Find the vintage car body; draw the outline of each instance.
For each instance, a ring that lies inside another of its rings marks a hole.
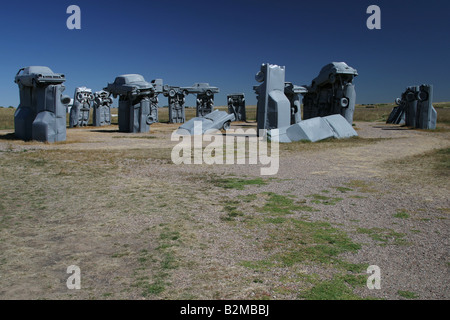
[[[121,75],[115,78],[115,81],[112,83],[108,83],[107,87],[103,90],[110,92],[115,99],[118,96],[134,96],[141,95],[150,94],[154,92],[154,88],[152,84],[146,81],[142,75],[136,74],[124,74],[126,75]]]
[[[30,87],[39,85],[40,84],[60,84],[66,81],[64,74],[58,74],[53,72],[50,68],[43,66],[28,66],[30,67],[21,68],[17,73],[14,81],[15,83]]]
[[[230,127],[232,121],[235,121],[235,114],[230,114],[224,111],[216,110],[208,114],[203,117],[195,117],[186,122],[178,128],[177,133],[181,135],[187,135],[202,134],[209,130],[222,130],[220,129],[228,130]]]
[[[207,83],[195,83],[193,86],[189,87],[180,87],[180,90],[186,95],[190,93],[191,94],[206,94],[207,96],[211,96],[215,93],[219,93],[219,88],[217,87],[212,87]]]
[[[324,66],[321,70],[318,76],[314,79],[313,79],[311,87],[322,86],[328,83],[333,84],[336,80],[338,74],[342,77],[346,78],[347,82],[351,82],[354,77],[358,75],[357,70],[349,66],[344,62],[333,62]]]

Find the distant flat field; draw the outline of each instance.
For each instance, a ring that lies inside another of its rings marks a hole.
[[[439,121],[437,130],[415,130],[384,122],[393,105],[357,106],[354,127],[359,137],[339,140],[331,139],[315,143],[299,142],[279,145],[279,171],[273,176],[262,176],[260,169],[268,165],[259,162],[251,165],[246,154],[244,164],[174,164],[171,159],[173,147],[179,143],[170,139],[178,124],[159,123],[151,125],[150,132],[136,134],[119,132],[117,123],[110,126],[67,129],[67,141],[55,143],[24,142],[14,138],[13,109],[0,109],[3,129],[0,132],[0,299],[248,299],[252,300],[317,299],[450,299],[449,285],[450,187],[450,141],[449,104],[435,104]],[[377,265],[381,271],[381,290],[371,290],[366,287],[368,265]],[[81,289],[67,289],[68,267],[74,265],[80,268]],[[233,122],[231,129],[256,128],[256,122]],[[161,108],[161,121],[167,121],[167,109]],[[254,119],[255,106],[248,108],[249,119]],[[187,109],[188,118],[194,115],[196,109]],[[233,146],[235,154],[244,141]]]
[[[354,115],[354,121],[386,121],[395,104],[376,104],[374,105],[357,105]],[[8,108],[0,107],[0,130],[5,129],[14,129],[14,116],[15,108]],[[441,102],[433,104],[438,114],[438,123],[443,123],[450,124],[450,102]],[[256,106],[251,105],[246,107],[247,121],[256,121]],[[160,122],[168,122],[169,119],[168,114],[168,107],[159,108],[159,118]],[[186,108],[185,111],[187,120],[195,116],[195,108]],[[218,106],[217,109],[227,111],[227,106]],[[116,108],[112,108],[112,114],[117,115],[118,109]],[[118,120],[116,116],[112,120],[114,124],[118,124]],[[67,115],[67,125],[69,120],[69,115]],[[92,115],[91,117],[90,124],[92,124]]]

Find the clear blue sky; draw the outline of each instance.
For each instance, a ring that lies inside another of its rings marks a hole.
[[[346,0],[336,1],[264,0],[138,1],[134,0],[122,1],[41,0],[37,1],[3,1],[0,10],[0,106],[17,106],[19,102],[18,86],[12,81],[19,68],[31,65],[48,65],[54,72],[66,74],[66,94],[72,97],[76,86],[86,86],[98,92],[118,75],[126,73],[140,73],[149,81],[160,77],[169,85],[189,86],[196,82],[207,82],[220,88],[220,93],[216,95],[216,105],[225,105],[227,93],[245,92],[247,104],[256,104],[256,97],[252,89],[256,83],[254,76],[263,62],[286,66],[286,80],[298,85],[309,84],[325,64],[334,61],[344,61],[358,70],[359,75],[355,80],[358,103],[375,103],[392,102],[408,85],[434,84],[434,101],[450,101],[450,3],[446,1],[408,1]],[[67,7],[73,3],[81,8],[81,30],[66,29]],[[366,8],[374,3],[381,8],[381,30],[368,30]],[[166,98],[160,95],[160,105],[166,105]],[[191,96],[187,101],[188,105],[195,104]]]

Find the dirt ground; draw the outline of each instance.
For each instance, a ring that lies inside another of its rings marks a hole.
[[[152,125],[149,134],[119,133],[116,126],[67,129],[67,142],[49,144],[15,140],[12,130],[0,130],[0,170],[1,174],[0,227],[0,299],[351,299],[368,298],[391,299],[450,299],[449,217],[450,209],[448,167],[440,167],[439,151],[450,148],[450,131],[448,127],[434,131],[417,130],[376,122],[355,122],[359,138],[311,143],[302,142],[280,145],[280,160],[278,174],[271,176],[260,176],[261,164],[222,165],[192,164],[174,165],[171,160],[171,149],[179,142],[169,139],[178,125],[160,123]],[[381,274],[381,289],[370,290],[366,285],[368,265],[379,266]],[[73,264],[81,269],[81,289],[68,289],[66,282],[70,275],[66,268]],[[235,123],[232,128],[255,128],[255,123]]]

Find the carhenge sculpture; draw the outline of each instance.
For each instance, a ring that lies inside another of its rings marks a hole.
[[[66,110],[67,106],[70,102],[70,97],[62,94],[65,88],[62,83],[66,80],[64,74],[55,74],[50,68],[43,66],[30,66],[19,70],[15,77],[15,83],[19,85],[20,103],[14,115],[15,133],[16,137],[23,140],[35,140],[45,142],[66,141]]]
[[[349,66],[344,62],[333,62],[323,67],[318,75],[307,88],[308,92],[304,95],[303,104],[304,108],[303,113],[303,119],[308,119],[316,117],[322,117],[334,114],[341,114],[351,125],[353,121],[353,116],[355,108],[356,94],[354,86],[352,82],[354,78],[358,75],[357,70]]]
[[[339,114],[333,114],[322,117],[315,117],[304,120],[301,119],[301,109],[300,96],[308,94],[306,88],[301,86],[296,86],[289,82],[285,82],[285,68],[276,65],[266,64],[262,64],[261,69],[256,75],[255,79],[263,84],[253,87],[257,95],[257,121],[258,135],[262,135],[260,129],[271,141],[288,142],[306,140],[314,142],[328,138],[345,138],[358,135],[346,118]]]
[[[233,94],[228,94],[227,96],[228,108],[228,113],[233,113],[235,116],[236,121],[246,121],[245,99],[245,95],[242,93],[237,93]]]
[[[196,105],[196,117],[202,117],[212,112],[214,108],[214,93],[219,93],[219,88],[215,87],[211,87],[208,83],[196,83],[191,87],[183,87],[182,90],[193,94],[197,94]]]
[[[70,128],[74,127],[78,127],[87,126],[89,121],[91,104],[94,99],[94,96],[91,89],[84,87],[77,87],[75,90],[74,99],[73,105],[70,110],[69,123]]]
[[[111,106],[113,102],[109,92],[102,90],[94,93],[93,110],[93,126],[105,126],[111,124]]]
[[[163,88],[163,95],[168,96],[169,114],[169,123],[185,123],[185,97],[190,94],[197,94],[196,105],[196,117],[202,117],[212,112],[214,108],[214,93],[219,93],[219,88],[215,87],[211,87],[208,83],[196,83],[192,86],[188,87],[184,87],[164,85]]]
[[[136,74],[126,74],[116,77],[114,83],[108,83],[107,87],[104,90],[111,93],[115,99],[119,95],[119,108],[118,112],[119,130],[121,132],[142,133],[150,131],[150,125],[153,121],[151,114],[151,109],[152,99],[154,99],[157,94],[155,91],[154,83],[147,82],[142,75]]]
[[[276,65],[266,64],[262,64],[260,70],[255,77],[256,81],[261,83],[260,85],[253,88],[257,95],[257,131],[259,135],[260,130],[267,130],[285,127],[289,126],[291,124],[290,117],[291,111],[290,102],[284,93],[285,85],[285,67]]]
[[[185,123],[185,96],[189,93],[181,91],[180,87],[164,85],[163,90],[163,95],[168,97],[168,103],[169,123]]]
[[[400,124],[404,124],[409,127],[424,129],[436,129],[437,113],[432,104],[433,94],[433,85],[422,85],[420,86],[410,86],[402,93],[401,98],[397,98],[394,102],[398,105],[393,109],[386,122],[387,123]]]

